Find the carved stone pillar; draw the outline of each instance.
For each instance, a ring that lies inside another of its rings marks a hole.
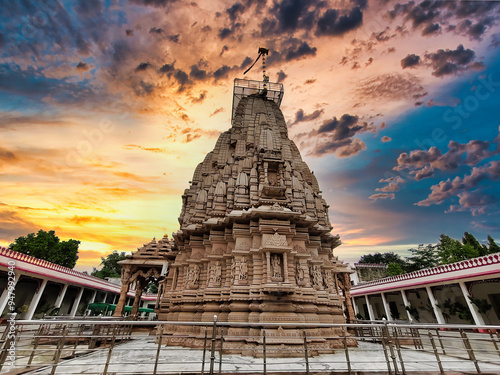
[[[344,294],[345,300],[345,304],[347,312],[347,318],[348,322],[354,322],[355,320],[355,315],[352,303],[350,292],[350,277],[348,273],[343,273]]]
[[[120,297],[114,312],[113,317],[121,317],[123,314],[127,296],[130,286],[131,267],[128,265],[124,265],[122,269],[121,286]]]
[[[136,285],[135,297],[133,305],[131,311],[131,316],[138,316],[139,307],[143,290],[145,286],[145,280],[142,278],[137,278]]]

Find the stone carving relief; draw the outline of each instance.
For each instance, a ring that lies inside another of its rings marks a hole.
[[[296,245],[292,248],[298,253],[307,253],[306,249],[303,247],[299,245]]]
[[[187,282],[188,288],[198,288],[199,282],[200,271],[200,267],[197,265],[191,265],[188,267],[187,274]]]
[[[285,235],[281,235],[276,232],[272,236],[268,236],[265,243],[266,245],[277,246],[288,246],[287,240]]]
[[[319,287],[321,287],[323,283],[323,278],[321,272],[321,268],[319,265],[315,265],[310,267],[310,274],[311,278],[313,281],[313,285]]]
[[[271,280],[274,281],[283,281],[282,266],[282,258],[281,254],[272,254],[271,257]]]
[[[335,287],[335,283],[334,279],[333,272],[332,270],[326,270],[325,272],[324,279],[325,287],[329,289],[334,289]]]
[[[299,285],[304,285],[305,283],[305,271],[303,266],[298,262],[296,264],[296,273],[295,271],[296,283]]]
[[[239,260],[234,259],[231,268],[231,275],[233,282],[233,283],[237,284],[241,283],[245,284],[248,279],[248,263],[246,259],[242,258],[243,259]]]
[[[236,247],[236,250],[249,250],[250,248],[250,242],[246,240],[243,240],[239,242]]]
[[[214,286],[220,286],[221,284],[222,267],[219,261],[216,262],[216,263],[211,266],[210,277],[210,284]]]
[[[283,207],[277,203],[274,203],[271,207],[270,209],[276,211],[284,211],[284,207]]]

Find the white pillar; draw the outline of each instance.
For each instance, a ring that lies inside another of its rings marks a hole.
[[[429,300],[433,309],[435,315],[437,319],[438,324],[446,324],[446,323],[441,311],[437,305],[437,302],[433,296],[431,288],[427,285],[425,288],[427,292]]]
[[[381,291],[381,295],[384,308],[386,316],[388,321],[392,321],[393,320],[391,315],[389,307],[384,293],[382,292]]]
[[[66,293],[68,288],[68,284],[64,284],[62,291],[61,291],[56,300],[55,305],[56,308],[60,308],[64,299]]]
[[[90,304],[95,302],[95,299],[97,294],[97,290],[94,290],[93,294],[92,295],[91,299],[89,303]]]
[[[48,281],[47,279],[43,279],[41,286],[38,289],[33,296],[27,311],[25,317],[26,320],[30,320],[32,319],[39,302],[46,286]]]
[[[405,307],[407,306],[408,306],[409,308],[410,304],[407,298],[406,294],[404,290],[401,290],[401,293],[403,301]],[[413,318],[408,310],[405,309],[406,313],[408,318],[410,322],[413,322]]]
[[[353,308],[355,315],[358,315],[359,312],[357,308],[355,297],[352,297],[351,299]]]
[[[464,282],[459,280],[459,284],[462,292],[466,301],[468,307],[473,317],[475,325],[485,325],[484,319],[483,318],[480,312],[478,311],[476,306],[471,303],[469,296],[470,296]]]
[[[8,282],[9,280],[9,276],[7,279],[7,284],[1,296],[0,297],[0,315],[2,314],[7,305],[9,298],[9,286]],[[11,287],[14,288],[13,292],[15,295],[15,287],[21,275],[19,274],[20,275],[15,275],[13,281],[12,279],[9,281],[13,282],[13,286],[11,283]],[[9,313],[15,311],[8,311]]]
[[[102,301],[102,303],[106,303],[106,299],[107,299],[108,292],[105,292],[104,297]]]
[[[70,313],[70,316],[73,317],[75,316],[78,308],[79,302],[80,304],[81,298],[82,296],[84,291],[84,287],[82,287],[79,292],[76,298],[73,306]]]
[[[369,300],[368,295],[365,295],[365,300],[366,302],[369,315],[369,320],[375,320],[375,319],[372,307]]]

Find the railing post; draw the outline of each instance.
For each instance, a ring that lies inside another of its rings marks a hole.
[[[262,330],[263,338],[263,371],[264,375],[268,374],[267,373],[267,366],[266,349],[266,334],[265,329]]]
[[[398,374],[399,370],[398,372],[397,360],[394,352],[394,348],[389,329],[388,328],[387,323],[384,322],[383,330],[385,331],[385,334],[387,338],[387,343],[389,347],[390,353],[390,354],[394,367],[395,374]]]
[[[344,326],[342,326],[342,330],[343,342],[345,352],[346,362],[347,362],[348,374],[351,374],[352,372],[349,354],[348,349],[346,334],[346,331]]]
[[[158,374],[157,373],[157,370],[159,358],[161,350],[162,340],[163,330],[163,326],[158,325],[157,328],[158,329],[157,336],[158,343],[157,350],[154,367],[153,374],[154,375]]]
[[[381,335],[380,336],[384,354],[388,370],[388,374],[391,375],[392,373],[389,356],[387,352],[387,345],[385,335],[385,330],[381,329],[383,330],[380,330]],[[372,324],[374,323],[369,323]]]
[[[18,331],[17,327],[14,327],[13,335],[8,335],[1,352],[0,357],[0,370],[1,370],[9,353],[9,350],[11,346],[11,342],[16,340],[17,334],[18,336]],[[6,325],[6,331],[10,331],[10,325]]]
[[[434,339],[430,330],[428,332],[429,339],[433,349],[439,368],[441,374],[444,374],[444,371],[440,358]]]
[[[466,334],[463,330],[459,330],[462,337],[464,344],[465,347],[468,353],[470,360],[472,360],[475,366],[476,370],[478,374],[482,374],[480,369],[472,347],[468,338]]]
[[[203,355],[202,364],[201,375],[204,375],[205,360],[206,356],[206,350],[208,331],[207,327],[205,327],[204,345],[203,346]]]
[[[73,357],[75,356],[76,350],[80,340],[80,338],[83,332],[84,328],[84,324],[81,324],[77,332],[73,349],[72,356]]]
[[[62,351],[64,347],[64,343],[67,332],[67,327],[65,324],[63,327],[62,334],[57,346],[56,352],[53,358],[55,360],[54,361],[50,375],[54,375],[59,361],[61,356]]]
[[[488,329],[488,332],[492,342],[499,356],[500,356],[500,352],[498,344],[495,338],[491,329]],[[497,335],[498,337],[498,332]]]
[[[109,365],[109,363],[111,359],[113,349],[115,344],[116,332],[117,325],[115,324],[113,328],[113,334],[110,346],[107,357],[103,373],[102,374],[102,375],[106,375]],[[109,332],[109,331],[110,330],[106,331]]]
[[[27,367],[30,367],[35,354],[37,348],[39,344],[40,338],[41,335],[44,329],[44,325],[41,325],[39,329],[38,330],[37,336],[35,338],[33,347],[31,352],[30,357],[27,364]],[[1,366],[0,364],[0,368],[1,370]]]
[[[224,337],[223,336],[224,328],[225,327],[221,326],[220,341],[219,359],[219,375],[221,374],[222,362],[223,341]]]
[[[210,375],[213,375],[214,368],[215,354],[216,333],[217,323],[217,315],[214,315],[214,319],[212,335],[211,344],[211,349],[210,368]]]
[[[306,366],[306,374],[310,375],[309,368],[309,360],[308,351],[307,338],[306,331],[304,328],[303,332],[304,340],[304,351]]]
[[[436,329],[436,333],[439,341],[443,356],[444,355],[446,355],[445,349],[443,344],[442,339],[439,332],[439,329]]]
[[[407,374],[406,373],[403,357],[401,349],[401,347],[398,334],[398,329],[397,327],[393,327],[393,331],[395,340],[396,350],[398,354],[403,375]]]

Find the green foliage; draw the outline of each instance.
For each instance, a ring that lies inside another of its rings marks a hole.
[[[396,276],[404,273],[404,271],[401,265],[397,263],[389,263],[387,269],[387,275],[390,276]]]
[[[473,235],[467,232],[465,232],[463,238],[462,237],[462,242],[464,245],[464,247],[468,246],[467,252],[471,254],[478,254],[467,258],[464,259],[469,259],[474,257],[481,256],[488,254],[488,249],[485,245],[481,245]]]
[[[480,313],[482,314],[486,314],[493,306],[493,305],[489,303],[486,299],[481,299],[469,296],[471,303],[475,305]]]
[[[413,256],[407,258],[408,260],[407,271],[411,272],[427,268],[436,267],[439,263],[439,256],[437,251],[436,246],[429,244],[425,246],[421,243],[418,248],[409,250]]]
[[[74,268],[78,259],[78,249],[80,241],[71,239],[67,241],[62,241],[56,236],[54,231],[47,232],[43,230],[39,230],[38,234],[31,233],[24,237],[22,236],[17,238],[14,242],[9,245],[9,248],[15,251],[32,256],[36,258],[41,259],[69,268]]]
[[[378,252],[378,253],[365,255],[361,257],[358,263],[369,264],[382,264],[389,265],[390,263],[394,263],[403,266],[405,262],[399,255],[392,252],[387,252],[382,254]]]
[[[419,314],[418,309],[410,305],[406,305],[405,308],[410,314],[418,322],[420,317]]]
[[[479,256],[479,252],[468,242],[468,243],[464,245],[459,241],[452,238],[444,234],[440,235],[440,240],[437,246],[438,253],[442,264],[448,264]]]
[[[489,234],[487,238],[488,240],[488,251],[490,254],[500,252],[500,247],[490,235]]]
[[[115,250],[105,258],[101,256],[101,261],[100,265],[103,266],[100,270],[93,268],[91,275],[97,277],[104,279],[109,277],[112,278],[117,278],[121,277],[121,265],[118,264],[118,262],[126,258],[125,252],[119,253]]]
[[[444,314],[451,316],[457,316],[461,319],[472,323],[474,322],[472,314],[467,306],[465,306],[459,302],[451,302],[451,299],[446,299],[442,305],[437,306],[442,310]],[[448,314],[445,313],[448,312]]]

